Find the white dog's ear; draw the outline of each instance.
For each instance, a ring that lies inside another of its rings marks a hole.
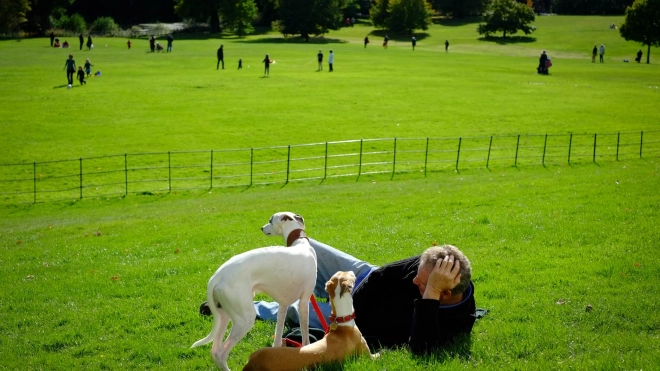
[[[303,217],[297,214],[294,217],[297,222],[298,222],[304,227],[305,225]]]

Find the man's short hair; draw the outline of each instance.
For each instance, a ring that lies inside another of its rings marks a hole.
[[[441,260],[450,255],[454,256],[454,259],[460,261],[460,267],[459,272],[461,275],[460,281],[458,285],[452,289],[452,295],[457,295],[463,293],[468,288],[471,278],[472,273],[471,270],[471,265],[467,257],[456,247],[452,245],[445,245],[441,246],[433,246],[427,249],[422,255],[419,263],[420,267],[429,267],[433,268],[436,264],[438,260]]]

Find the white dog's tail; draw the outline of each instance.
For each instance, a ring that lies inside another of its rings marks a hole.
[[[213,315],[213,326],[211,332],[204,338],[194,343],[191,347],[192,348],[207,344],[213,341],[218,333],[221,329],[222,325],[222,315],[219,309],[220,303],[215,299],[214,294],[214,285],[210,283],[207,290],[207,301],[209,308]],[[226,331],[226,323],[224,331]]]

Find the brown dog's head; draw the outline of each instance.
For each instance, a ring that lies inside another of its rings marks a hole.
[[[355,274],[350,271],[345,272],[339,271],[332,276],[330,280],[326,282],[325,289],[328,294],[333,301],[338,294],[340,299],[345,293],[351,294],[353,290],[356,278]]]

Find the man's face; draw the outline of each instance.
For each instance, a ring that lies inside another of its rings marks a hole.
[[[419,288],[420,294],[423,296],[426,289],[427,282],[430,275],[433,269],[433,266],[426,266],[424,267],[419,267],[417,274],[413,279],[413,283]]]

